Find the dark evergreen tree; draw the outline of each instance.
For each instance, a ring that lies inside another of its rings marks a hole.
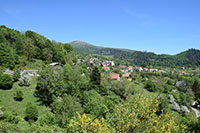
[[[30,123],[37,121],[38,117],[38,110],[36,106],[31,103],[27,103],[27,105],[25,111],[25,118],[24,119]]]
[[[11,89],[13,85],[13,82],[11,76],[7,74],[4,74],[0,73],[0,89]]]
[[[195,95],[195,99],[199,102],[200,102],[200,85],[198,81],[196,79],[192,87],[192,91],[193,90]]]
[[[96,87],[100,87],[101,83],[101,74],[97,66],[95,66],[92,71],[90,78],[92,84],[98,86]]]

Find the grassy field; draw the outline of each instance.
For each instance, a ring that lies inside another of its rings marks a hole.
[[[47,107],[40,105],[39,101],[38,103],[36,97],[34,97],[34,93],[36,85],[36,77],[33,77],[31,81],[31,86],[27,87],[22,87],[18,86],[18,82],[14,83],[13,88],[9,90],[1,90],[0,88],[0,107],[1,107],[5,108],[6,112],[11,113],[19,117],[20,119],[20,123],[19,121],[18,125],[21,129],[25,129],[29,127],[29,123],[24,120],[24,112],[27,104],[31,102],[32,103],[37,106],[39,114],[39,117],[43,115],[45,112],[50,111]],[[15,93],[17,89],[21,89],[24,95],[23,98],[24,98],[23,101],[19,102],[20,101],[15,101],[13,98]]]

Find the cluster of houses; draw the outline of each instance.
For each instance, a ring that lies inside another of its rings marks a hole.
[[[137,67],[129,66],[122,66],[124,65],[119,66],[120,70],[123,74],[121,75],[118,73],[113,73],[112,71],[112,67],[115,67],[115,62],[111,60],[105,60],[101,61],[97,58],[96,57],[94,58],[90,57],[87,59],[78,59],[78,63],[83,62],[87,62],[93,65],[97,65],[102,67],[102,69],[106,70],[104,71],[110,72],[110,78],[114,80],[120,80],[120,78],[126,78],[131,81],[132,80],[131,77],[131,73],[135,70],[140,72],[144,71],[142,72],[156,72],[163,73],[170,72],[166,69],[149,68],[148,68],[136,66]],[[181,75],[185,75],[189,73],[183,71],[178,73]]]
[[[156,72],[165,73],[169,71],[165,70],[160,69],[162,70],[151,68],[145,68],[139,67],[135,66],[137,67],[130,66],[126,67],[128,66],[119,66],[120,70],[124,73],[121,75],[121,78],[126,78],[131,81],[132,80],[131,77],[131,73],[132,73],[134,69],[141,72],[141,71]],[[105,71],[109,71],[111,72],[110,77],[111,79],[115,80],[119,80],[120,78],[120,74],[114,73],[112,73],[111,68],[107,65],[106,65],[102,67]]]

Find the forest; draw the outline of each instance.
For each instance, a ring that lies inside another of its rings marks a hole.
[[[87,54],[76,54],[70,44],[52,41],[41,35],[32,31],[21,32],[8,28],[5,26],[0,26],[0,132],[11,133],[25,133],[29,132],[40,133],[58,132],[67,133],[72,133],[76,132],[85,133],[119,133],[117,132],[128,133],[153,132],[157,133],[164,132],[200,132],[200,120],[195,111],[198,111],[200,100],[200,75],[199,60],[194,60],[200,56],[199,50],[192,49],[177,55],[168,57],[167,55],[157,56],[151,53],[145,54],[136,52],[125,55],[119,55],[116,65],[107,65],[111,68],[107,72],[99,62],[105,62],[105,60],[112,60],[105,57]],[[149,67],[150,70],[153,66],[169,70],[163,73],[159,72],[140,71],[134,68],[130,73],[131,81],[121,75],[123,75],[121,64],[125,65],[142,66]],[[121,79],[115,80],[110,78],[110,73],[119,73]],[[172,63],[170,59],[176,60],[181,64]],[[169,65],[164,62],[159,62],[165,58]],[[187,71],[187,74],[178,74],[182,71]],[[182,66],[186,68],[176,67]],[[130,57],[135,55],[135,58]]]

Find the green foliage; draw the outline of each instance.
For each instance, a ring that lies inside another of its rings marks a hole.
[[[111,92],[112,90],[115,94],[116,95],[120,97],[120,98],[124,100],[126,99],[128,95],[132,95],[134,92],[134,86],[132,86],[128,80],[124,79],[119,82],[120,81],[112,81],[111,86],[110,90],[111,88]]]
[[[87,76],[86,75],[84,76],[82,75],[81,68],[78,66],[74,66],[67,64],[65,64],[63,68],[64,70],[64,81],[66,86],[65,87],[65,93],[72,95],[72,96],[81,97],[81,93],[84,91],[89,89],[89,80]]]
[[[5,111],[4,111],[2,115],[0,117],[0,121],[6,122],[14,124],[16,124],[20,121],[19,117],[16,116]]]
[[[144,87],[146,89],[149,91],[154,92],[158,91],[158,90],[156,86],[151,80],[147,80]]]
[[[11,89],[13,85],[13,82],[11,76],[7,74],[4,74],[0,73],[0,89],[6,89],[4,90]]]
[[[25,34],[20,34],[20,32],[12,29],[10,29],[4,26],[0,26],[0,66],[3,66],[7,68],[13,69],[17,63],[18,64],[24,66],[27,62],[25,61],[33,61],[33,59],[38,59],[42,60],[46,63],[57,62],[64,64],[67,62],[75,61],[74,52],[73,54],[73,49],[69,44],[65,44],[59,43],[52,41],[49,40],[43,36],[31,31],[26,31]]]
[[[18,126],[16,124],[12,124],[8,122],[4,122],[0,121],[0,132],[3,133],[21,133],[22,132]]]
[[[63,88],[64,90],[64,85],[62,73],[63,71],[59,69],[59,70],[55,71],[53,67],[49,66],[45,66],[39,73],[40,76],[37,79],[37,85],[35,94],[39,99],[42,103],[48,106],[53,103],[57,96],[62,96]]]
[[[8,68],[13,69],[15,65],[14,51],[5,43],[0,43],[0,65],[1,65]]]
[[[53,103],[52,108],[52,109],[55,114],[56,120],[59,126],[62,127],[67,127],[67,125],[70,120],[70,118],[74,116],[76,112],[82,113],[83,111],[82,107],[81,106],[81,105],[76,98],[69,95],[64,95],[63,97],[59,99],[55,102]]]
[[[95,66],[92,71],[90,78],[92,84],[96,86],[100,87],[101,81],[101,75],[99,71],[98,67]]]
[[[64,43],[64,48],[68,53],[73,51],[73,49],[71,45],[67,43],[65,45]]]
[[[18,69],[14,70],[13,79],[15,82],[19,80],[21,76],[20,73],[20,69],[16,68]]]
[[[32,123],[36,121],[37,121],[38,117],[38,110],[36,106],[31,103],[27,103],[27,105],[25,111],[25,115],[24,119],[30,123]]]
[[[17,101],[22,101],[23,99],[23,95],[24,95],[22,91],[18,89],[18,91],[17,89],[14,95],[14,99]]]
[[[196,100],[200,101],[199,98],[200,100],[200,85],[198,81],[196,79],[192,86],[192,90],[194,91],[195,97]]]
[[[104,98],[98,93],[94,90],[89,90],[91,91],[85,91],[83,95],[83,106],[85,113],[90,114],[94,116],[96,116],[100,114],[101,113],[105,112],[107,109],[106,105],[104,103]]]
[[[54,114],[50,112],[48,112],[44,114],[39,120],[39,124],[42,126],[48,125],[48,126],[56,124],[56,118]]]

